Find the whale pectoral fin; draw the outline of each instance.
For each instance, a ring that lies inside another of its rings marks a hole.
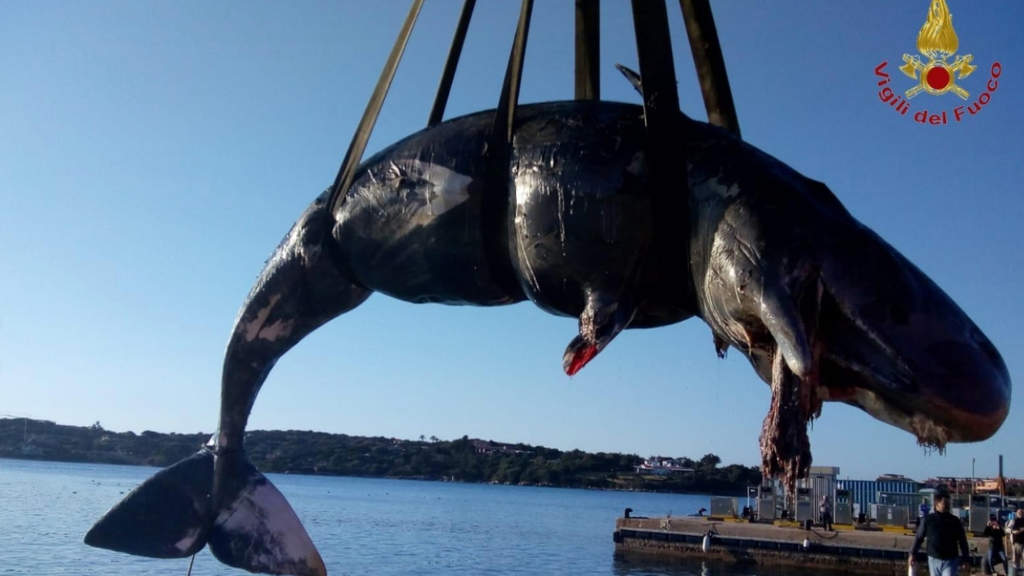
[[[211,452],[205,449],[161,471],[137,487],[98,521],[85,536],[84,541],[87,545],[143,556],[165,558],[187,557],[201,549],[206,542],[206,535],[212,514],[210,496],[213,483],[214,456]]]
[[[633,70],[621,64],[616,63],[616,67],[630,83],[639,94],[643,97],[642,82],[640,74]]]
[[[785,287],[778,285],[765,287],[760,299],[760,319],[771,334],[786,364],[791,372],[800,377],[806,377],[813,369],[813,357],[810,342],[798,308]]]
[[[579,319],[579,333],[568,345],[563,355],[563,369],[570,376],[575,374],[611,342],[610,341],[629,325],[636,313],[636,309],[628,298],[608,299],[597,293],[591,293],[587,299],[587,303]]]
[[[302,576],[326,576],[326,569],[321,557],[294,511],[276,487],[246,460],[241,457],[235,465],[238,472],[228,475],[241,483],[230,490],[234,495],[222,502],[209,536],[209,548],[221,562],[253,572]]]

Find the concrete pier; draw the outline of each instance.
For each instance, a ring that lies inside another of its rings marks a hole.
[[[914,533],[912,529],[856,530],[849,526],[840,526],[836,531],[828,532],[816,527],[810,530],[794,527],[701,517],[665,517],[661,518],[617,518],[614,537],[617,554],[642,556],[648,559],[694,559],[732,563],[750,563],[766,566],[785,566],[840,571],[849,573],[906,575],[907,571],[907,556],[913,543]],[[980,568],[980,559],[987,551],[987,540],[968,537],[968,542],[972,552],[974,568]],[[712,531],[710,546],[706,552],[702,548],[704,536]],[[923,563],[927,560],[922,553],[917,560]]]

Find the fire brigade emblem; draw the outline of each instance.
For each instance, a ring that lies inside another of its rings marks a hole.
[[[935,95],[941,95],[951,91],[965,101],[969,98],[969,92],[956,84],[954,78],[962,79],[970,75],[977,67],[971,64],[973,55],[956,55],[959,43],[952,21],[952,16],[944,0],[932,0],[926,20],[917,37],[917,49],[926,61],[917,55],[904,54],[902,58],[905,63],[899,69],[906,75],[919,83],[904,92],[908,100],[923,91]],[[953,57],[952,63],[947,61]]]

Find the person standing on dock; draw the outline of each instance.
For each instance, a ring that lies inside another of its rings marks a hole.
[[[992,515],[984,531],[983,535],[988,539],[989,543],[988,552],[985,558],[984,570],[985,574],[991,574],[995,573],[995,566],[1002,562],[1004,574],[1009,574],[1009,569],[1006,555],[1004,549],[1004,530],[1000,525],[996,515]]]
[[[929,576],[958,576],[959,561],[968,567],[970,562],[970,554],[965,532],[961,520],[949,512],[949,493],[941,492],[935,495],[935,511],[925,517],[918,528],[914,542],[908,558],[908,565],[912,567],[914,563],[914,558],[921,546],[923,541],[927,539],[927,548]],[[958,545],[961,552],[958,558],[957,550]]]
[[[832,508],[829,496],[823,494],[819,507],[820,519],[823,529],[827,531],[832,531]]]
[[[1017,569],[1021,568],[1024,561],[1024,508],[1018,507],[1014,517],[1007,523],[1006,532],[1010,535],[1013,557],[1012,562]]]

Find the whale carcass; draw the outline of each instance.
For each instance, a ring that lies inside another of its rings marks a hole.
[[[517,129],[506,161],[496,165],[487,154],[493,111],[456,118],[406,138],[364,161],[340,203],[332,210],[325,191],[304,212],[270,258],[237,317],[224,360],[219,430],[207,447],[144,483],[101,519],[85,537],[88,544],[157,558],[187,556],[207,545],[225,563],[261,573],[325,574],[324,563],[288,503],[244,455],[244,431],[251,407],[275,362],[304,336],[378,292],[406,301],[488,306],[531,300],[547,312],[578,318],[579,329],[562,355],[563,369],[574,374],[626,328],[662,326],[699,316],[709,327],[719,354],[731,347],[745,355],[773,395],[760,440],[764,473],[793,479],[805,473],[811,459],[806,427],[825,401],[846,402],[911,433],[926,445],[987,439],[999,428],[1009,408],[1010,380],[1000,353],[962,310],[920,270],[852,216],[825,185],[715,127],[679,116],[674,128],[685,155],[685,178],[676,189],[657,189],[650,176],[641,106],[578,101],[521,106],[516,111]],[[657,215],[680,207],[678,219]]]

